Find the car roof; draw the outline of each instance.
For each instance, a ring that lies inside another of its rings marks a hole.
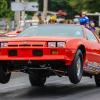
[[[37,28],[39,26],[43,27],[48,26],[78,26],[85,27],[82,25],[70,24],[40,24],[42,25],[37,25]],[[30,26],[33,27],[35,26]]]
[[[38,22],[38,20],[26,20],[25,22]],[[25,23],[23,22],[25,21],[20,21],[20,23]]]

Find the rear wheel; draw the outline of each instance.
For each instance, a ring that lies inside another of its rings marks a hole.
[[[96,75],[95,76],[95,82],[97,87],[100,87],[100,74]]]
[[[83,71],[83,55],[81,51],[82,50],[77,50],[76,54],[71,66],[68,67],[68,73],[69,79],[71,83],[76,84],[80,82],[82,77]]]
[[[8,71],[7,67],[6,67],[2,65],[0,65],[0,83],[5,84],[9,82],[11,75],[11,73],[8,73]]]
[[[32,86],[40,86],[44,85],[46,81],[46,77],[42,76],[37,76],[29,74],[29,79]]]

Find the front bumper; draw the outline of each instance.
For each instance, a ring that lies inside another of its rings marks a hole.
[[[41,47],[35,48],[30,48],[32,47],[25,48],[27,47],[23,48],[25,47],[18,47],[20,48],[16,47],[12,48],[14,47],[2,47],[4,48],[0,48],[1,53],[0,58],[0,60],[7,60],[8,61],[13,60],[11,61],[18,60],[36,60],[34,61],[39,60],[61,60],[65,62],[66,63],[68,63],[68,65],[72,64],[67,62],[72,62],[75,54],[76,53],[72,54],[71,53],[72,51],[65,48],[51,48],[47,47],[39,48]],[[34,56],[33,54],[33,50],[42,50],[43,52],[43,56]],[[16,50],[17,51],[17,55],[15,56],[10,56],[8,51],[10,50]],[[51,55],[51,50],[58,50],[58,55]]]
[[[0,48],[1,51],[0,60],[60,60],[67,59],[69,58],[65,57],[65,48],[28,48],[30,47],[26,48],[15,48],[17,47],[13,48],[8,48],[10,47],[7,48],[3,47],[5,48]],[[43,52],[43,56],[33,56],[33,52],[32,51],[35,50],[42,50]],[[16,50],[17,51],[17,55],[15,56],[10,56],[8,51],[11,50],[15,51]],[[58,55],[51,55],[51,50],[58,50]]]

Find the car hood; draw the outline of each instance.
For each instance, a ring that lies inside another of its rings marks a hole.
[[[5,34],[12,34],[16,33],[16,31],[12,31],[7,33]]]
[[[69,37],[59,36],[33,36],[31,37],[14,37],[10,38],[12,37],[4,39],[0,39],[0,42],[15,42],[28,41],[66,41],[73,38]]]
[[[8,35],[17,35],[25,29],[18,29],[16,30],[5,34]]]

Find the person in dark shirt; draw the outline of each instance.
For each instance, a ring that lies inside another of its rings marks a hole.
[[[43,21],[42,17],[40,13],[37,14],[39,20],[38,24],[44,24],[44,19]]]

